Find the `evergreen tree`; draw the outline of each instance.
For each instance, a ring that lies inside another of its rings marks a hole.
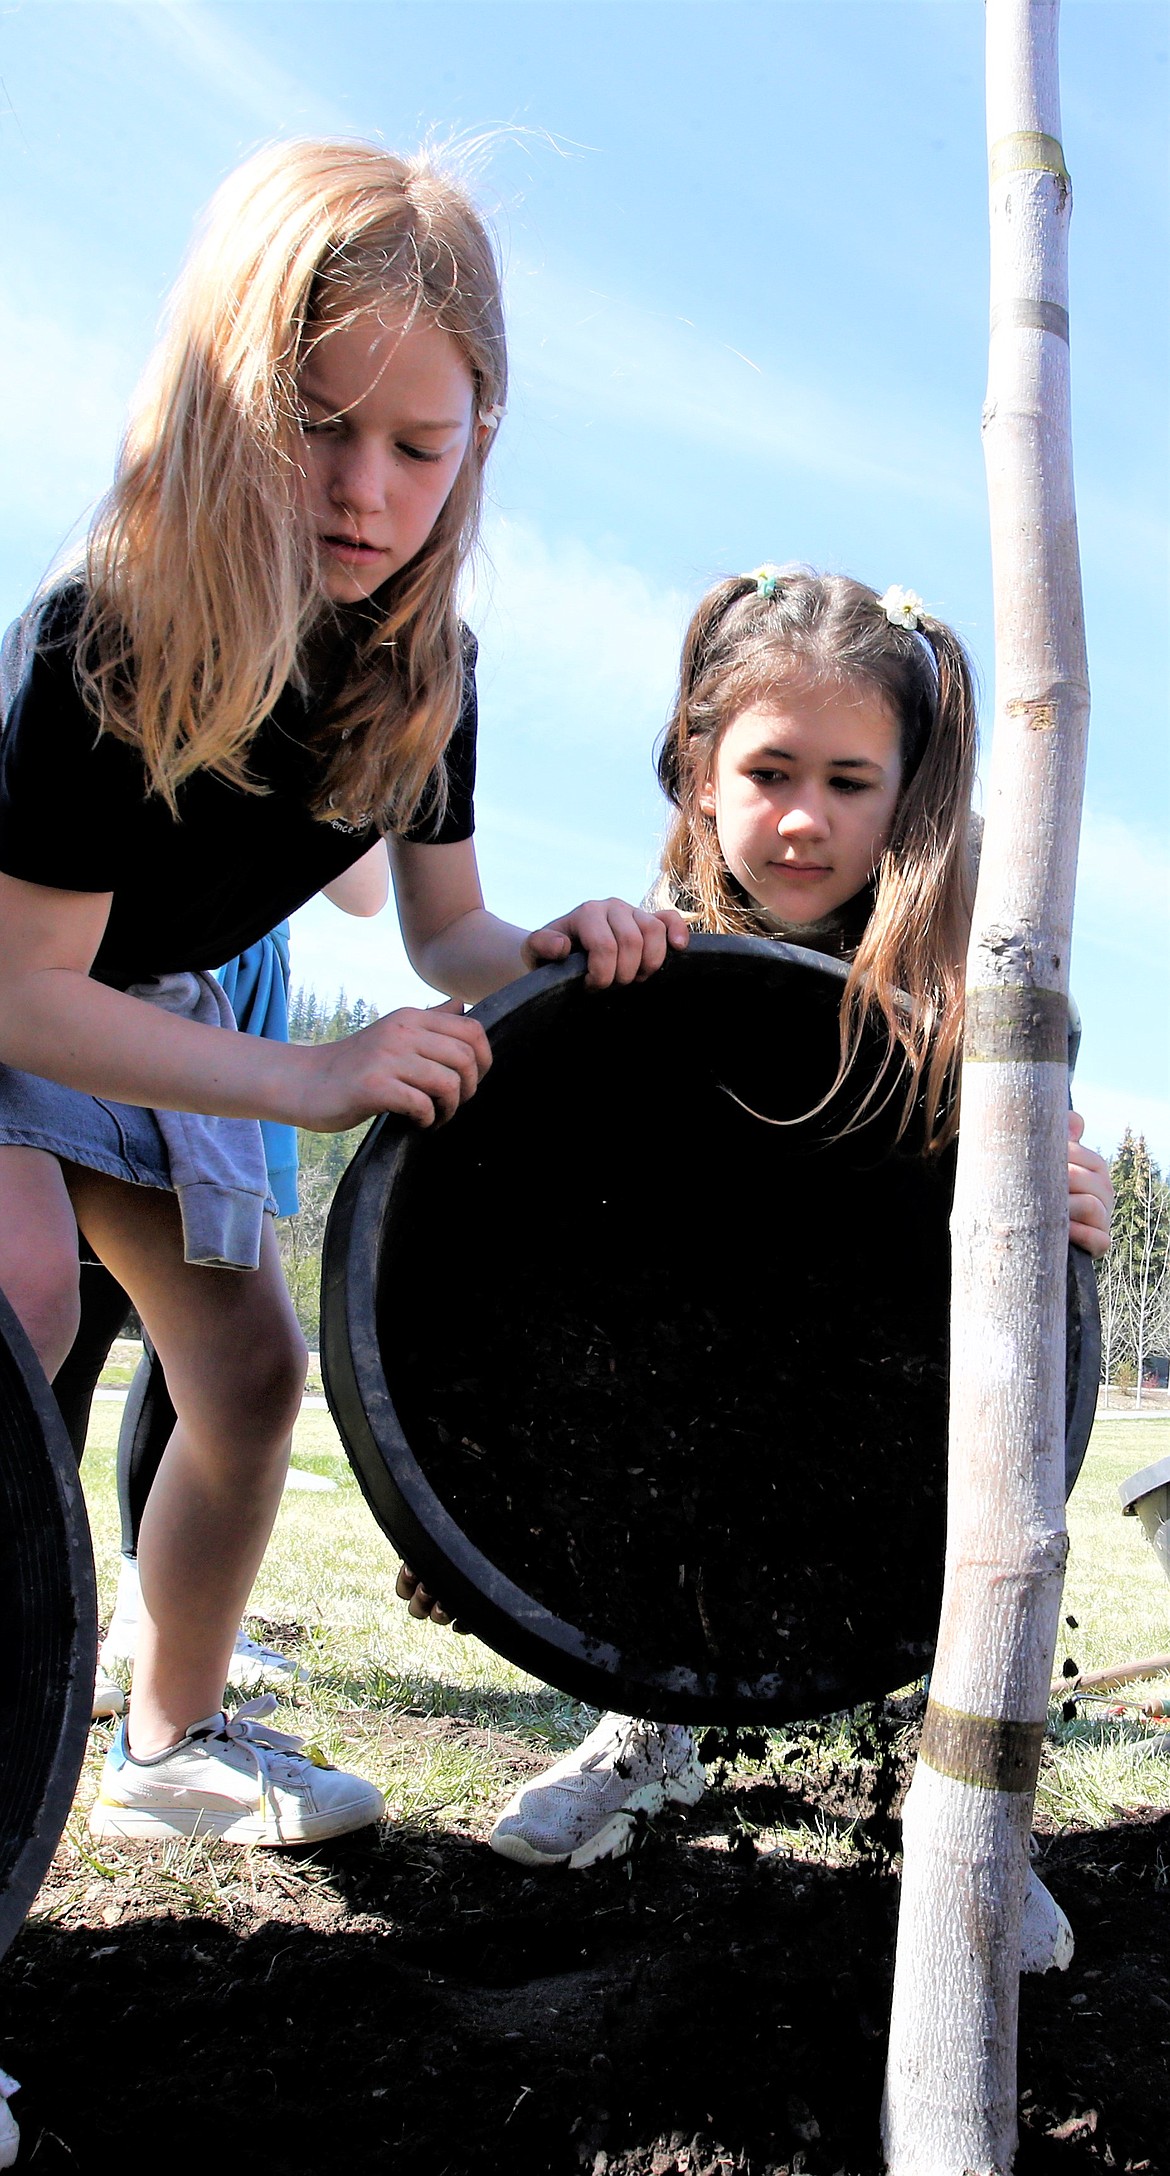
[[[380,1016],[378,1006],[360,997],[351,1007],[343,988],[339,992],[331,1007],[312,990],[298,985],[292,992],[289,1007],[290,1040],[311,1043],[339,1040],[375,1022]]]
[[[1103,1373],[1106,1383],[1134,1382],[1139,1405],[1150,1356],[1165,1352],[1170,1341],[1170,1188],[1150,1154],[1144,1136],[1127,1128],[1111,1167],[1115,1198],[1111,1229],[1112,1251],[1098,1267],[1103,1333]]]
[[[278,1227],[284,1270],[303,1330],[311,1340],[318,1336],[321,1250],[328,1213],[336,1188],[368,1128],[364,1123],[343,1133],[323,1134],[298,1129],[300,1213],[295,1218],[282,1220]],[[338,1040],[374,1023],[380,1016],[378,1006],[360,997],[351,1006],[343,988],[331,1004],[303,985],[292,991],[289,1006],[290,1041],[313,1044]]]
[[[1167,1197],[1167,1186],[1157,1163],[1150,1157],[1145,1137],[1127,1127],[1121,1144],[1110,1166],[1116,1201],[1112,1223],[1113,1242],[1128,1254],[1150,1251],[1150,1266],[1155,1277],[1163,1267],[1170,1247],[1170,1233],[1157,1212]]]

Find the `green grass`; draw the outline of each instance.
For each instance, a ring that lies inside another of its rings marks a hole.
[[[124,1387],[128,1385],[142,1357],[142,1344],[138,1339],[121,1338],[114,1341],[100,1378],[100,1387]],[[306,1387],[308,1394],[318,1396],[324,1394],[319,1355],[311,1352]]]
[[[516,1780],[516,1740],[550,1756],[566,1749],[591,1723],[594,1712],[532,1680],[477,1641],[411,1618],[393,1591],[399,1562],[365,1506],[327,1411],[304,1409],[295,1432],[293,1464],[336,1481],[333,1493],[287,1491],[250,1605],[251,1629],[300,1661],[310,1675],[283,1704],[275,1722],[320,1746],[336,1763],[352,1767],[387,1790],[392,1818],[421,1826],[437,1821],[483,1833]],[[122,1404],[107,1400],[95,1405],[83,1473],[98,1572],[99,1614],[104,1625],[113,1606],[119,1541],[114,1458]],[[88,1803],[109,1737],[100,1726],[93,1733],[82,1798]]]
[[[1117,1487],[1135,1472],[1170,1454],[1170,1417],[1136,1421],[1099,1419],[1069,1509],[1070,1552],[1055,1675],[1067,1656],[1087,1671],[1170,1651],[1170,1584],[1161,1570],[1138,1519],[1121,1514]],[[1150,1691],[1170,1695],[1170,1675],[1157,1680],[1124,1685],[1098,1702],[1080,1702],[1076,1721],[1062,1723],[1059,1704],[1050,1713],[1050,1744],[1040,1776],[1038,1803],[1057,1824],[1106,1826],[1120,1809],[1146,1804],[1170,1809],[1170,1724],[1142,1722],[1136,1704]],[[1108,1704],[1132,1703],[1121,1717],[1107,1715]]]
[[[295,1431],[294,1464],[335,1480],[335,1492],[287,1492],[250,1606],[270,1636],[311,1672],[276,1719],[387,1790],[392,1818],[419,1826],[439,1824],[482,1835],[519,1774],[577,1741],[593,1712],[526,1676],[475,1640],[411,1619],[393,1592],[398,1561],[364,1505],[327,1412],[306,1408]],[[1070,1509],[1071,1553],[1056,1666],[1069,1654],[1083,1669],[1170,1650],[1170,1590],[1137,1521],[1119,1513],[1117,1484],[1170,1450],[1169,1419],[1099,1422]],[[1056,1707],[1039,1790],[1040,1806],[1056,1824],[1108,1824],[1119,1806],[1170,1805],[1170,1757],[1132,1709],[1119,1719],[1092,1705],[1063,1725]],[[83,1473],[93,1529],[103,1622],[112,1607],[118,1544],[113,1457],[122,1406],[110,1400],[96,1405]],[[210,1863],[198,1851],[192,1860],[164,1852],[159,1869],[175,1893],[204,1893]],[[844,1839],[829,1828],[819,1837],[805,1831],[805,1855],[837,1857]],[[89,1800],[108,1736],[97,1727],[81,1799]],[[793,1847],[788,1830],[759,1841]],[[82,1864],[78,1880],[103,1878]]]
[[[1121,1514],[1117,1488],[1135,1472],[1170,1454],[1170,1417],[1138,1421],[1099,1419],[1094,1429],[1085,1463],[1069,1504],[1070,1552],[1063,1615],[1077,1618],[1076,1628],[1063,1627],[1056,1669],[1067,1652],[1083,1669],[1103,1667],[1115,1661],[1170,1651],[1170,1584],[1160,1569],[1138,1519]]]
[[[142,1346],[139,1340],[119,1337],[111,1346],[99,1380],[100,1386],[104,1388],[120,1388],[128,1386],[142,1357]]]

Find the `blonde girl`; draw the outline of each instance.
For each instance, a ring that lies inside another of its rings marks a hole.
[[[855,580],[769,566],[719,583],[701,602],[686,632],[676,701],[660,749],[659,775],[671,809],[656,901],[701,930],[777,937],[851,962],[842,1000],[840,1079],[848,1080],[865,1022],[883,1021],[888,1041],[886,1077],[856,1103],[890,1092],[900,1098],[903,1125],[916,1109],[924,1118],[926,1153],[936,1153],[957,1130],[956,1079],[962,1039],[964,967],[977,863],[971,813],[977,717],[968,660],[957,636],[904,589],[878,594]],[[699,1799],[705,1783],[692,1734],[610,1714],[577,1751],[514,1796],[492,1832],[494,1848],[528,1866],[585,1865],[629,1848],[637,1814]],[[1070,1239],[1098,1255],[1108,1246],[1110,1187],[1105,1162],[1080,1144],[1081,1119],[1071,1117],[1069,1151]],[[1025,1932],[1025,1962],[1038,1969],[1072,1946],[1065,1922],[1040,1884],[1033,1879]]]
[[[596,985],[650,971],[682,924],[613,902],[589,904],[532,935],[502,923],[483,907],[473,848],[474,644],[456,617],[456,584],[476,534],[485,467],[507,395],[500,285],[488,235],[464,192],[424,160],[404,161],[366,144],[319,141],[277,146],[247,163],[219,192],[183,274],[78,579],[59,583],[26,625],[26,665],[0,758],[0,1280],[51,1377],[69,1350],[77,1324],[78,1229],[132,1298],[163,1365],[177,1420],[140,1533],[142,1617],[130,1716],[110,1753],[92,1823],[99,1834],[212,1831],[237,1842],[293,1842],[360,1826],[381,1812],[381,1794],[363,1780],[314,1765],[252,1710],[228,1721],[220,1706],[236,1628],[278,1505],[306,1359],[273,1244],[258,1118],[337,1131],[383,1109],[432,1125],[473,1093],[490,1060],[484,1036],[461,1006],[577,943]],[[341,1044],[292,1047],[237,1034],[210,974],[387,839],[406,949],[420,974],[455,1003],[397,1012]],[[464,1238],[449,1234],[453,1278]]]

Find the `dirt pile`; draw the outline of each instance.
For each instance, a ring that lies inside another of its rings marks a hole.
[[[471,1836],[387,1830],[299,1862],[258,1854],[251,1870],[220,1849],[221,1903],[181,1916],[110,1906],[108,1882],[86,1901],[67,1845],[43,1903],[70,1908],[26,1927],[0,1973],[0,2057],[25,2083],[17,2102],[30,2169],[103,2172],[128,2150],[169,2172],[263,2167],[269,2176],[416,2171],[434,2176],[874,2176],[897,1897],[896,1877],[876,1860],[835,1866],[761,1847],[778,1824],[803,1819],[823,1859],[850,1823],[875,1817],[872,1761],[816,1761],[807,1747],[788,1768],[729,1776],[688,1822],[664,1821],[630,1863],[527,1879]],[[1022,1983],[1022,2139],[1017,2176],[1074,2176],[1078,2170],[1164,2171],[1170,2126],[1170,1818],[1134,1818],[1108,1831],[1051,1839],[1041,1869],[1077,1929],[1071,1973]]]

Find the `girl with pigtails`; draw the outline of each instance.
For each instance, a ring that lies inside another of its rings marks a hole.
[[[485,1038],[462,1004],[579,945],[595,987],[648,973],[687,931],[677,915],[593,902],[532,934],[503,923],[484,908],[474,854],[475,643],[456,615],[456,586],[476,536],[486,464],[507,394],[499,278],[488,234],[463,189],[424,159],[404,161],[363,143],[309,140],[263,151],[223,185],[186,267],[79,572],[56,580],[26,617],[13,651],[21,673],[0,752],[0,1283],[50,1378],[71,1349],[78,1317],[78,1233],[130,1296],[162,1365],[177,1420],[141,1521],[141,1607],[130,1709],[109,1754],[90,1824],[98,1836],[211,1833],[237,1843],[289,1844],[357,1828],[382,1813],[381,1792],[302,1754],[300,1742],[268,1727],[264,1701],[227,1718],[221,1705],[239,1619],[275,1517],[304,1378],[305,1350],[279,1270],[259,1120],[339,1131],[383,1110],[432,1126],[472,1095],[490,1060]],[[431,1010],[404,1009],[341,1042],[302,1047],[237,1032],[228,999],[211,973],[356,864],[385,837],[407,952],[420,975],[451,1000]]]
[[[971,804],[977,746],[974,690],[964,645],[912,592],[892,588],[882,596],[855,580],[769,566],[722,581],[703,598],[686,633],[677,699],[661,745],[658,773],[671,810],[654,905],[680,913],[690,929],[778,938],[850,962],[840,1017],[840,1085],[856,1061],[863,1026],[885,1024],[887,1067],[866,1100],[904,1081],[900,1130],[923,1124],[923,1154],[938,1154],[956,1132],[965,968],[977,859]],[[514,1794],[490,1839],[496,1850],[528,1867],[582,1866],[629,1849],[639,1815],[700,1799],[706,1782],[692,1732],[608,1714],[578,1749]],[[1107,1166],[1081,1143],[1082,1120],[1071,1115],[1068,1162],[1071,1241],[1098,1255],[1108,1246],[1110,1189]],[[1040,1970],[1072,1948],[1064,1916],[1033,1876],[1025,1924],[1025,1966]],[[416,1615],[434,1607],[414,1586]]]

